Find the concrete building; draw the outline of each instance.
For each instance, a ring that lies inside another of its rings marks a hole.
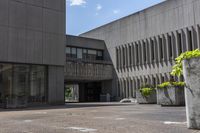
[[[65,0],[0,0],[0,106],[10,108],[23,107],[41,104],[64,104],[64,72],[65,56],[64,52],[65,46]]]
[[[104,41],[95,39],[86,38],[67,35],[66,56],[65,77],[65,84],[67,85],[74,84],[78,85],[79,95],[79,102],[90,102],[107,101],[105,97],[106,97],[107,94],[111,94],[112,92],[111,87],[112,89],[113,70],[113,66],[108,52],[105,44]]]
[[[95,39],[99,39],[104,41],[114,67],[116,74],[113,78],[112,85],[112,95],[120,99],[126,97],[136,97],[136,92],[142,85],[146,84],[150,84],[155,85],[170,79],[170,74],[172,67],[174,63],[174,59],[182,52],[195,49],[200,48],[200,0],[168,0],[161,3],[123,18],[97,28],[87,32],[80,35],[82,37],[86,37]],[[175,80],[182,80],[181,78]]]

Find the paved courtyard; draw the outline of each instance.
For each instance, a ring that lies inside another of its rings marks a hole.
[[[23,110],[1,110],[0,115],[0,133],[85,133],[148,133],[196,133],[200,131],[194,130],[189,130],[186,128],[185,107],[161,107],[157,105],[144,105],[130,104],[108,103],[86,103],[82,104],[78,103],[76,104],[66,104],[65,106],[49,107],[35,108]]]

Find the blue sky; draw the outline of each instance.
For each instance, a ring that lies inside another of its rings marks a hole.
[[[156,4],[161,2],[165,0],[67,0],[67,11],[66,15],[67,21],[66,20],[67,26],[66,28],[67,34],[74,35],[78,35],[82,33],[90,30],[105,24],[113,21],[120,18],[131,14],[135,12],[139,11]]]

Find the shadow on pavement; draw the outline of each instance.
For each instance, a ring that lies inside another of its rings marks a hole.
[[[16,111],[23,111],[38,110],[49,110],[53,109],[51,110],[56,109],[66,109],[81,108],[95,107],[110,106],[121,106],[134,105],[136,104],[130,103],[121,103],[117,102],[113,103],[112,102],[110,103],[65,103],[65,105],[56,105],[58,106],[52,105],[42,105],[35,107],[37,106],[33,107],[22,108],[12,109],[0,109],[0,112]]]

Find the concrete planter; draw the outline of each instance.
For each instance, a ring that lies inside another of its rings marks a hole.
[[[193,59],[185,60],[183,62],[183,73],[185,80],[186,85],[185,89],[186,107],[187,124],[188,128],[196,129],[200,129],[200,58],[191,58]]]
[[[157,88],[157,104],[165,106],[181,106],[185,105],[185,98],[184,91],[184,87],[180,87],[170,86],[171,87],[161,88]]]
[[[136,98],[138,103],[141,104],[156,104],[156,90],[154,90],[152,94],[146,97],[142,96],[139,90],[137,90],[136,93]]]

